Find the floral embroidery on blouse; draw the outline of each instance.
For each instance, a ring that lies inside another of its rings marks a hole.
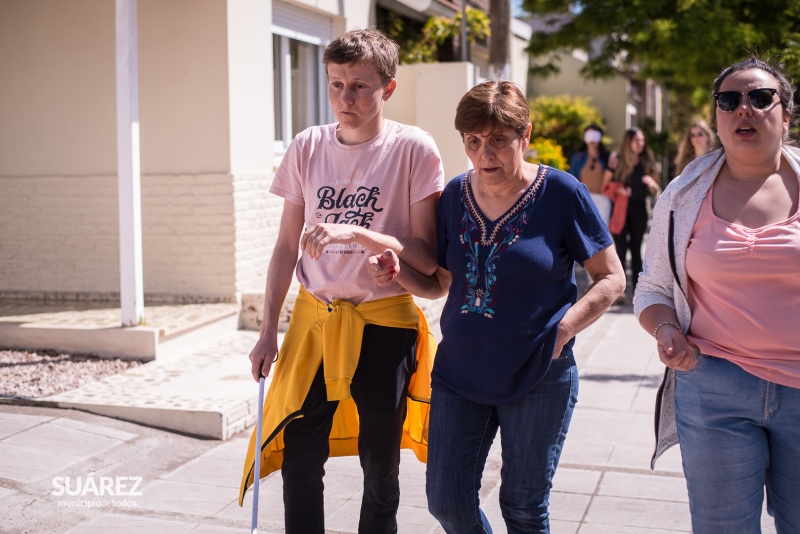
[[[536,178],[528,189],[503,216],[493,223],[486,220],[479,210],[472,194],[470,183],[472,170],[463,177],[461,202],[463,209],[463,215],[461,219],[459,239],[466,253],[467,260],[466,271],[467,286],[461,313],[479,313],[488,318],[493,318],[494,290],[497,284],[496,263],[501,253],[517,240],[528,220],[528,208],[533,205],[537,193],[544,179],[547,167],[542,165]],[[487,254],[482,277],[479,271],[481,247],[488,247]],[[479,287],[482,278],[484,287]],[[490,233],[487,228],[493,224]]]

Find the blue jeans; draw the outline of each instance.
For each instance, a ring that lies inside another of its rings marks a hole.
[[[688,372],[678,372],[676,380],[676,416],[684,470],[689,494],[693,531],[698,534],[742,534],[761,533],[760,523],[765,485],[769,513],[774,516],[778,534],[800,533],[800,389],[783,386],[755,377],[728,360],[701,355],[697,368]]]
[[[483,471],[490,448],[499,427],[501,434],[502,458],[501,483],[499,496],[500,506],[509,534],[549,533],[549,493],[578,394],[578,373],[571,350],[565,347],[561,357],[553,361],[545,377],[528,395],[511,403],[500,405],[477,404],[442,388],[434,388],[431,399],[427,472],[427,493],[429,510],[448,534],[492,534],[492,529],[479,506],[479,492]]]

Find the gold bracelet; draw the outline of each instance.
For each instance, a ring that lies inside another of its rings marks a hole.
[[[654,329],[653,334],[654,338],[657,338],[657,334],[660,329],[664,326],[665,326],[669,325],[674,327],[678,330],[682,332],[681,327],[677,324],[671,321],[665,321],[663,322],[662,322]]]

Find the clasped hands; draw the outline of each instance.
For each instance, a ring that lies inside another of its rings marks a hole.
[[[689,342],[680,330],[671,325],[667,325],[659,330],[657,336],[657,347],[660,360],[668,367],[681,371],[691,371],[696,367],[699,361],[700,351],[698,346]]]
[[[367,270],[379,287],[386,287],[393,283],[400,271],[400,260],[396,253],[391,249],[387,249],[384,253],[367,257]]]

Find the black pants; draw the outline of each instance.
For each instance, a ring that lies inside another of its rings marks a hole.
[[[621,233],[613,236],[616,250],[623,268],[625,268],[627,252],[630,248],[631,256],[631,262],[632,284],[634,292],[638,281],[639,274],[642,270],[642,245],[644,236],[647,228],[648,218],[647,206],[645,201],[629,201],[627,212],[625,225]]]
[[[351,386],[351,392],[359,413],[360,422],[358,451],[364,478],[364,489],[358,530],[360,534],[388,534],[397,532],[396,515],[400,497],[399,479],[400,444],[407,407],[406,403],[408,384],[416,363],[415,352],[416,330],[365,325],[359,362]],[[328,439],[338,402],[327,401],[322,365],[301,408],[304,416],[289,423],[284,431],[285,448],[282,469],[286,534],[324,534],[323,480],[325,463],[329,455]]]

